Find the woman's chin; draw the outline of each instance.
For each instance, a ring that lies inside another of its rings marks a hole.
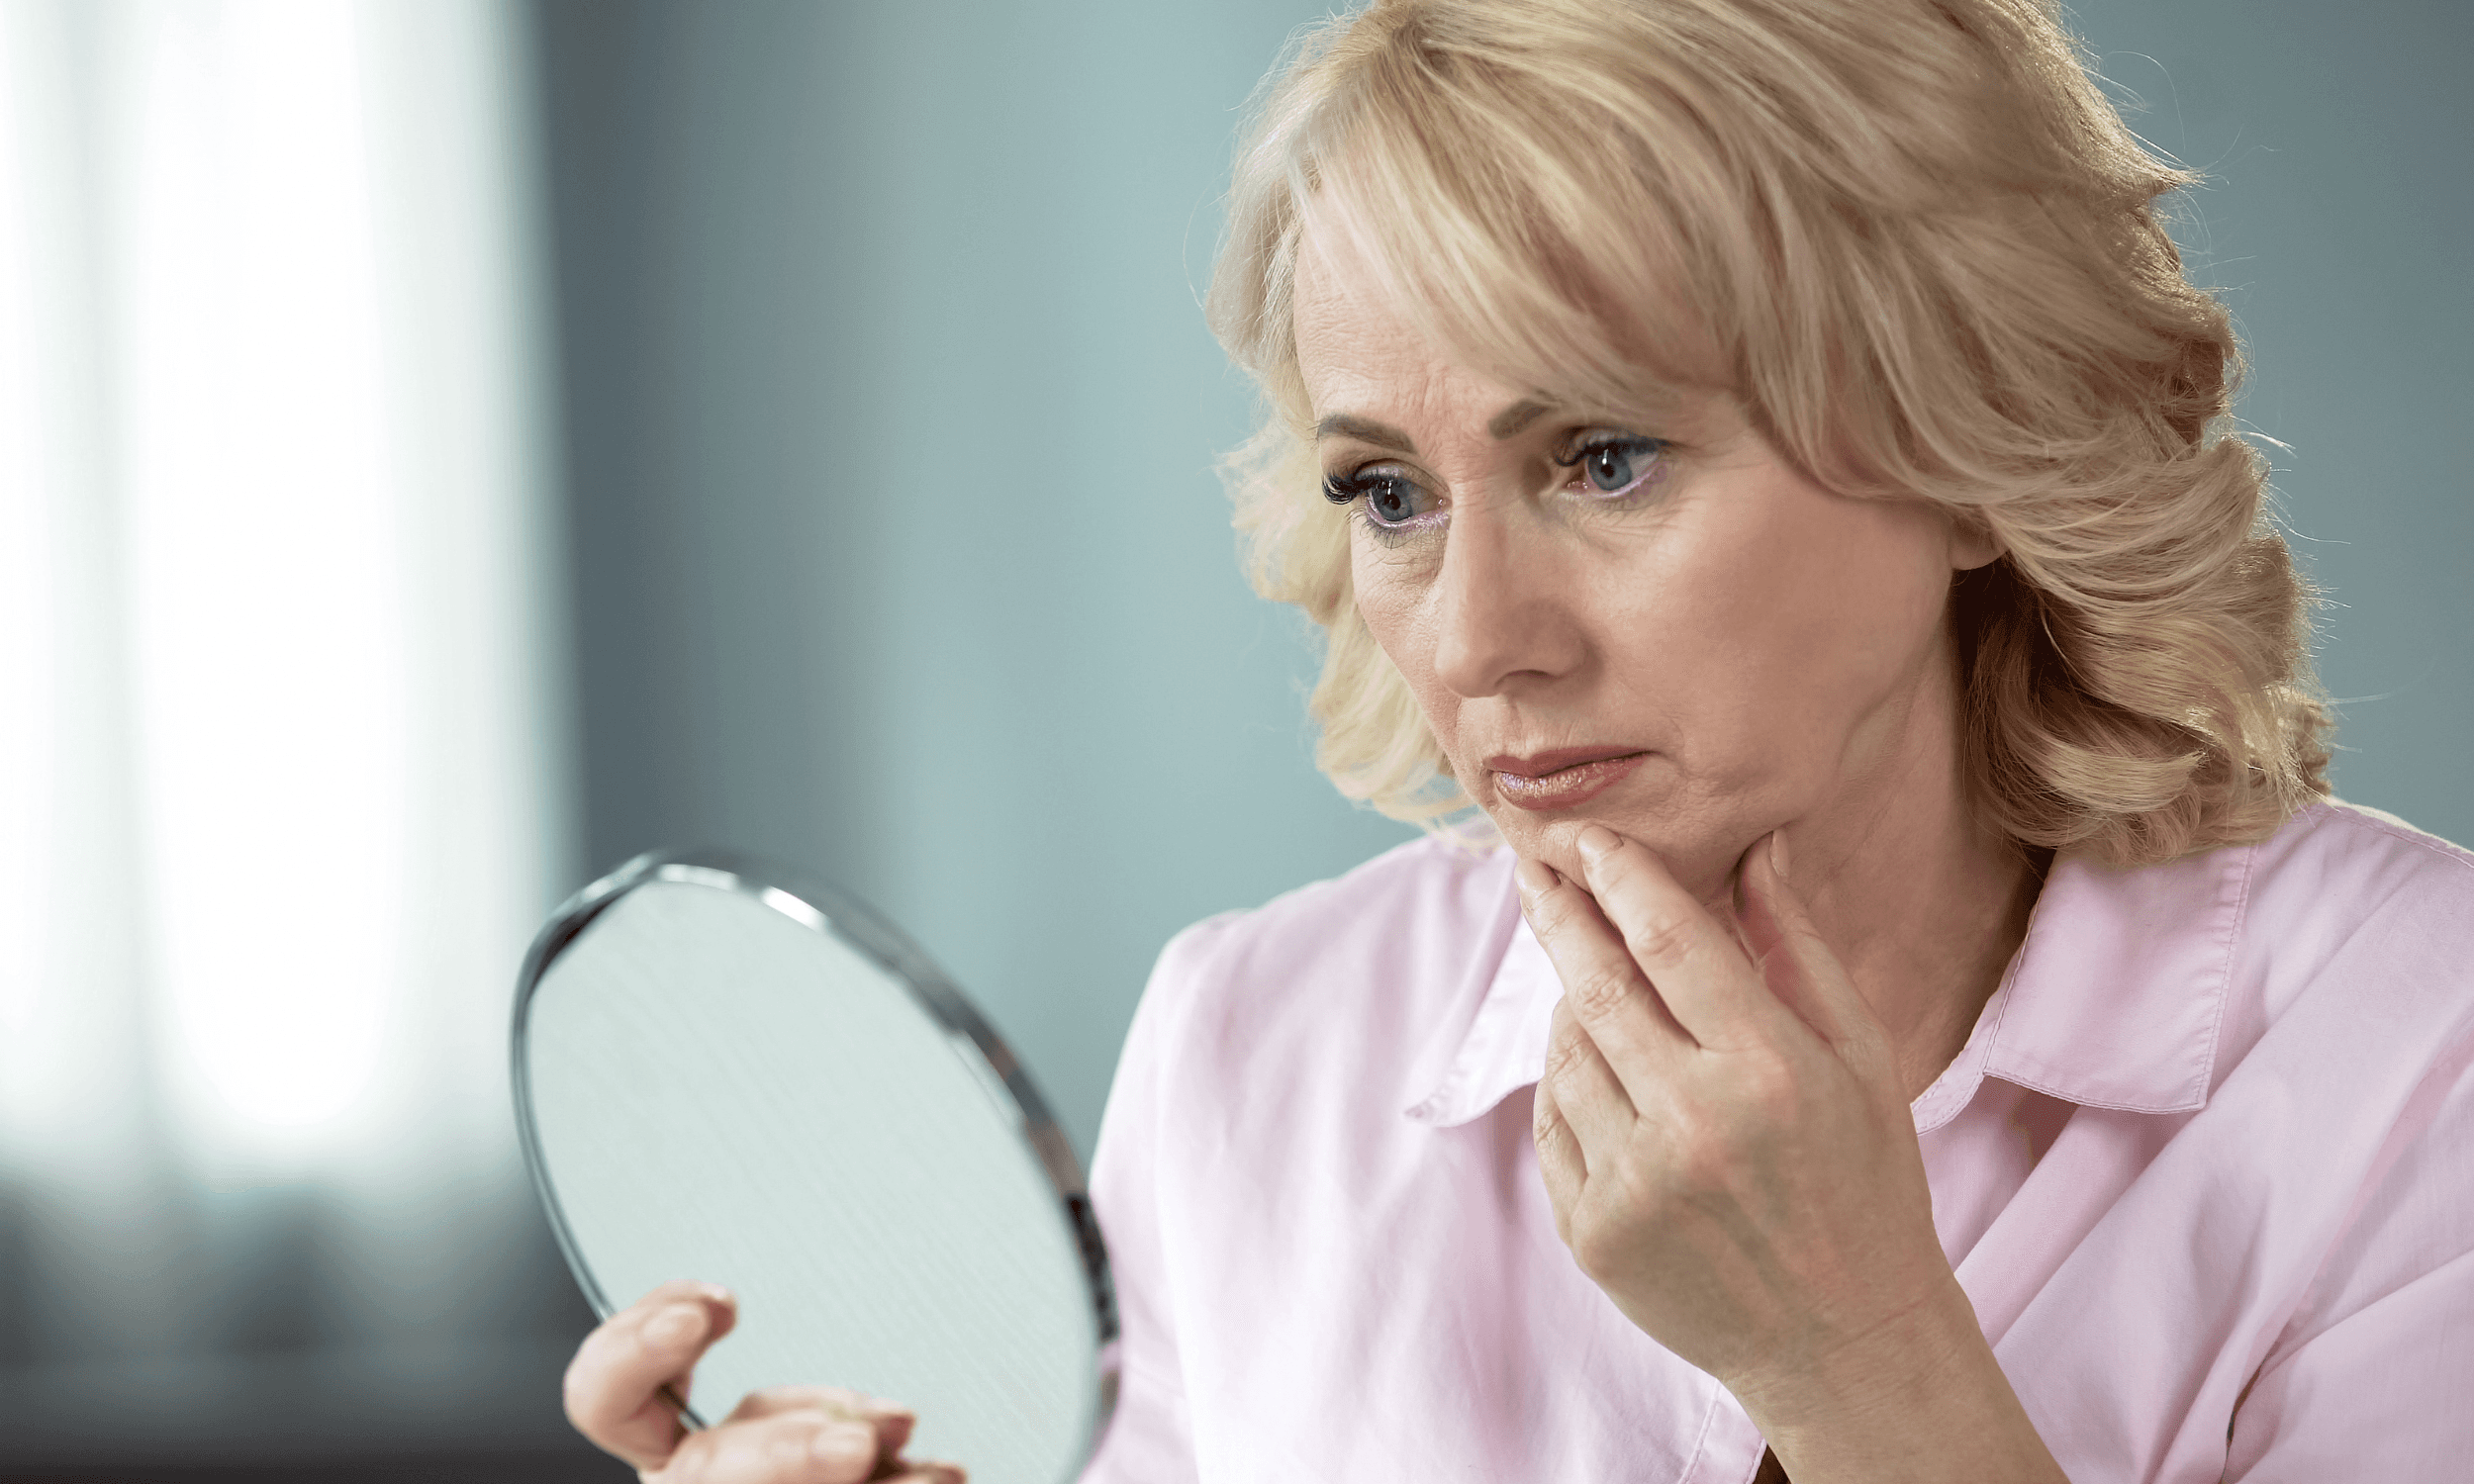
[[[1538,813],[1496,801],[1486,811],[1505,842],[1522,858],[1541,860],[1566,876],[1584,880],[1576,839],[1591,824],[1602,825],[1644,845],[1656,853],[1686,891],[1705,903],[1723,903],[1732,897],[1739,866],[1751,841],[1741,838],[1741,828],[1707,831],[1680,829],[1671,817],[1644,817],[1632,811],[1587,808]]]

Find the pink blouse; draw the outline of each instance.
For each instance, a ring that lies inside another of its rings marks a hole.
[[[1913,1104],[1943,1246],[2030,1418],[2074,1481],[2474,1480],[2474,855],[2368,809],[2322,803],[2264,842],[2125,873],[2064,855],[2049,874],[2022,947],[1957,1058]],[[1530,1102],[1561,983],[1517,910],[1508,850],[1477,858],[1421,839],[1331,881],[1189,928],[1165,949],[1134,1019],[1100,1134],[1092,1182],[1125,1319],[1121,1402],[1084,1484],[1645,1481],[1744,1484],[1764,1442],[1728,1391],[1637,1330],[1577,1268],[1555,1233],[1530,1141]]]

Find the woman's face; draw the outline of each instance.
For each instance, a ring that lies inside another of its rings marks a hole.
[[[1453,358],[1387,308],[1361,270],[1316,250],[1309,235],[1298,262],[1293,330],[1328,487],[1356,496],[1348,516],[1357,608],[1411,688],[1458,779],[1517,851],[1573,873],[1578,829],[1597,821],[1650,844],[1705,899],[1724,892],[1741,852],[1773,828],[1787,826],[1799,860],[1845,858],[1919,802],[1954,798],[1953,678],[1944,616],[1953,571],[1994,555],[1931,506],[1837,497],[1780,460],[1723,397],[1685,394],[1652,424],[1535,401]]]

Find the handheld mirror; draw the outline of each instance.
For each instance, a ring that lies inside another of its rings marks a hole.
[[[724,1419],[750,1389],[820,1382],[896,1399],[918,1414],[907,1456],[952,1458],[979,1484],[1064,1484],[1094,1447],[1113,1400],[1115,1325],[1105,1258],[1073,1154],[1016,1062],[962,995],[899,930],[845,893],[737,857],[699,854],[638,858],[561,906],[536,939],[518,982],[512,1067],[523,1152],[576,1280],[603,1317],[671,1278],[715,1280],[739,1296],[739,1323],[698,1365],[687,1422],[706,1427]]]

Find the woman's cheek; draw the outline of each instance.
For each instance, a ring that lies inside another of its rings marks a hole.
[[[1370,558],[1362,549],[1352,555],[1352,583],[1356,609],[1380,648],[1411,683],[1423,702],[1427,689],[1423,678],[1432,670],[1431,664],[1424,662],[1415,629],[1415,596],[1396,572],[1386,572],[1380,555]]]

